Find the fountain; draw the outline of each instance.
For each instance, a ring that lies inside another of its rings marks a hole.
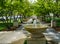
[[[45,44],[46,44],[46,42],[43,36],[42,32],[44,32],[48,26],[46,24],[42,25],[41,24],[37,24],[37,18],[35,16],[33,19],[33,23],[31,24],[25,25],[25,29],[29,32],[31,33],[31,39],[30,37],[27,41],[27,44],[42,44],[40,43]]]

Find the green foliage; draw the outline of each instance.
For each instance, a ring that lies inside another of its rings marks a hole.
[[[24,44],[27,44],[27,40],[25,40]]]
[[[52,12],[52,13],[57,14],[58,10],[58,4],[52,0],[45,0],[47,1],[43,0],[38,0],[37,4],[37,8],[36,11],[37,9],[36,13],[38,11],[42,16],[44,14],[45,15]]]
[[[11,23],[0,23],[0,31],[1,31],[5,29],[9,26],[11,26],[12,28],[13,24]]]
[[[0,11],[2,14],[3,15],[9,14],[8,15],[8,16],[11,15],[15,15],[17,12],[17,16],[19,14],[21,14],[25,16],[30,16],[34,14],[38,15],[37,16],[41,15],[45,15],[50,13],[51,12],[55,14],[60,14],[60,1],[59,0],[56,2],[55,2],[52,0],[37,0],[37,2],[32,4],[27,1],[29,0],[0,0]],[[10,13],[8,12],[11,11]],[[3,11],[3,12],[2,13],[2,11]]]

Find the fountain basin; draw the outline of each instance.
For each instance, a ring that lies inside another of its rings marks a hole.
[[[33,34],[36,33],[40,33],[44,32],[47,28],[48,26],[44,24],[45,25],[36,24],[36,26],[33,25],[33,24],[29,24],[25,26],[25,29],[31,33]]]

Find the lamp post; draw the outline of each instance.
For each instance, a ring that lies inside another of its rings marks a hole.
[[[51,27],[53,27],[53,15],[54,17],[53,13],[50,13],[51,19]]]

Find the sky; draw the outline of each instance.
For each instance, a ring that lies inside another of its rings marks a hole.
[[[38,0],[29,0],[29,2],[34,3]]]

